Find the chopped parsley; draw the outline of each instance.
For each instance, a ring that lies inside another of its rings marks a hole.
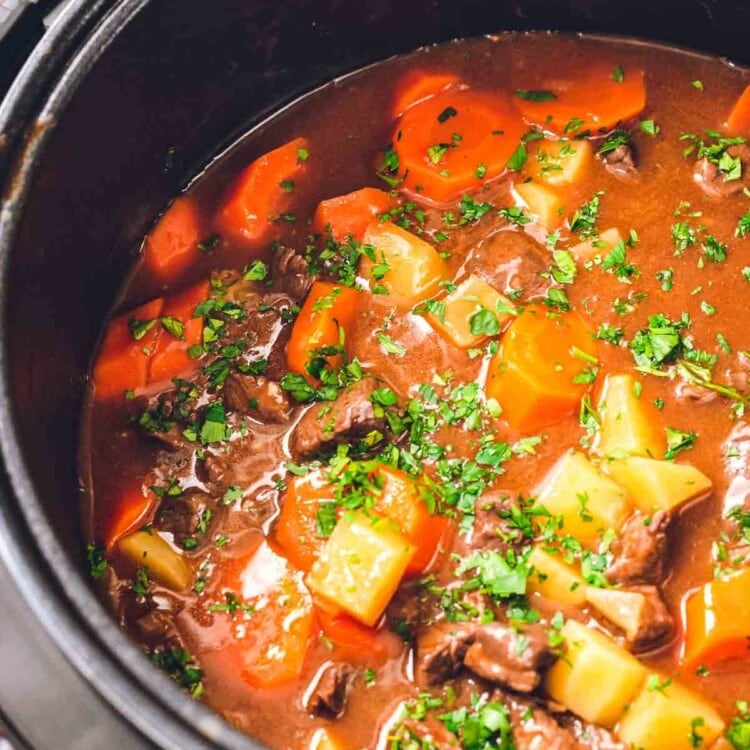
[[[557,99],[557,95],[548,90],[515,90],[514,92],[515,96],[528,101],[537,102],[551,101]]]
[[[154,664],[163,670],[181,687],[189,691],[194,698],[200,698],[204,689],[202,681],[203,671],[195,663],[189,652],[184,649],[176,648],[172,649],[158,649],[151,652],[150,657]]]
[[[667,443],[667,450],[664,456],[665,460],[672,460],[681,452],[692,448],[697,438],[695,431],[686,432],[670,427],[665,428]]]

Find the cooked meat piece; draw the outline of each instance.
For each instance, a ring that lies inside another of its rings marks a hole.
[[[545,252],[534,239],[521,230],[503,229],[483,239],[471,250],[466,266],[466,270],[482,278],[500,292],[507,294],[521,289],[526,298],[531,297],[542,296],[547,284],[539,275],[546,270]]]
[[[464,658],[464,666],[477,675],[492,682],[509,687],[519,692],[529,693],[538,686],[544,669],[554,661],[554,656],[548,644],[548,639],[544,627],[538,624],[533,624],[518,630],[510,626],[497,622],[490,622],[478,628]]]
[[[409,717],[399,724],[394,733],[392,739],[399,742],[399,747],[410,748],[425,748],[425,750],[460,750],[461,744],[458,739],[450,732],[436,718],[428,717],[420,721]]]
[[[608,581],[613,584],[658,583],[663,579],[666,553],[666,528],[671,517],[664,511],[659,511],[648,519],[640,512],[634,513],[626,522],[620,535],[611,545],[613,561],[605,572]]]
[[[316,715],[331,718],[336,718],[344,712],[347,692],[355,671],[350,665],[343,663],[328,663],[316,675],[314,687],[307,698],[307,710]]]
[[[637,169],[635,163],[633,147],[629,144],[620,144],[613,150],[600,155],[602,162],[607,170],[613,175],[621,179],[630,180],[637,174]]]
[[[636,653],[651,650],[667,642],[675,633],[674,621],[657,587],[652,585],[629,586],[624,590],[640,593],[645,597],[646,605],[637,634],[629,642],[630,649]]]
[[[286,325],[280,328],[277,336],[270,347],[267,352],[267,358],[268,364],[265,375],[270,379],[278,382],[289,370],[287,361],[286,348],[291,335],[292,325]]]
[[[145,615],[136,620],[135,624],[139,635],[152,649],[156,647],[173,648],[185,648],[185,644],[175,624],[176,611],[154,608]]]
[[[156,526],[162,531],[170,532],[175,536],[175,541],[179,544],[184,537],[195,534],[201,524],[201,516],[207,508],[213,509],[214,504],[210,496],[200,491],[190,490],[176,496],[165,495],[160,505]]]
[[[472,529],[467,539],[467,543],[471,548],[498,550],[504,553],[522,541],[522,536],[520,530],[512,526],[509,514],[512,503],[511,499],[513,493],[501,490],[497,490],[484,495],[475,503],[475,515]]]
[[[739,156],[742,162],[742,176],[738,179],[727,180],[727,175],[720,171],[719,167],[707,158],[697,159],[694,170],[694,179],[707,195],[714,197],[725,197],[740,193],[748,185],[747,172],[750,162],[750,147],[745,143],[728,147],[726,153],[733,157]]]
[[[578,743],[572,732],[558,723],[547,711],[534,701],[521,698],[517,696],[506,695],[496,691],[492,696],[492,700],[498,700],[505,705],[509,713],[516,750],[583,750],[584,745]]]
[[[319,453],[343,441],[355,441],[363,438],[373,431],[383,432],[386,426],[383,418],[376,416],[370,396],[379,386],[378,382],[372,378],[365,378],[353,384],[341,392],[334,401],[314,405],[303,416],[290,436],[290,448],[293,455],[305,458]]]
[[[224,405],[229,410],[258,417],[261,421],[275,423],[282,423],[287,420],[292,408],[288,397],[277,382],[262,376],[245,375],[234,373],[226,378],[224,385]]]
[[[437,685],[457,675],[461,669],[468,649],[473,642],[480,626],[474,623],[453,623],[442,622],[425,627],[417,634],[416,649],[415,676],[417,684],[424,686]]]
[[[297,304],[301,304],[306,297],[314,280],[313,276],[309,272],[309,267],[305,258],[290,247],[280,246],[273,250],[271,265],[271,277],[275,289],[289,296],[291,300]]]

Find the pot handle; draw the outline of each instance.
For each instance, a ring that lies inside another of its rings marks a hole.
[[[62,4],[57,0],[0,0],[0,98],[5,94],[29,53],[45,32],[45,19],[56,4]]]

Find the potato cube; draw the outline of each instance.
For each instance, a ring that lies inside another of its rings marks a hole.
[[[553,665],[546,676],[546,687],[551,697],[579,716],[589,721],[611,728],[615,725],[645,681],[646,669],[635,657],[602,633],[573,620],[568,620],[560,631],[566,642],[565,656]]]
[[[376,623],[396,590],[415,550],[404,535],[399,532],[392,521],[373,515],[358,512],[346,515],[338,522],[308,574],[306,581],[311,590],[347,612],[365,625],[372,626]]]
[[[635,640],[647,613],[648,604],[644,594],[638,592],[592,587],[587,588],[585,598],[591,605],[609,621],[621,629],[629,640]]]
[[[609,528],[619,531],[632,508],[627,492],[621,486],[601,472],[582,454],[570,450],[556,464],[536,492],[539,504],[545,507],[550,513],[563,519],[562,534],[570,534],[583,544],[591,548],[595,547],[601,534]]]
[[[617,228],[610,228],[600,233],[598,237],[588,239],[570,248],[570,252],[577,262],[582,263],[593,260],[598,256],[603,257],[611,251],[617,243],[624,239]]]
[[[601,418],[601,425],[596,437],[594,451],[601,456],[621,458],[632,455],[649,456],[653,458],[663,458],[666,445],[664,432],[660,425],[657,411],[650,401],[636,397],[636,378],[630,373],[614,373],[607,377],[599,399],[597,408]]]
[[[618,736],[627,746],[647,750],[691,750],[696,747],[707,748],[724,732],[724,723],[718,713],[708,702],[685,687],[655,674],[647,679],[645,686],[633,701],[618,728]]]
[[[191,567],[188,562],[167,543],[155,530],[144,531],[140,530],[121,539],[118,543],[117,548],[120,554],[136,566],[146,568],[151,579],[160,584],[175,591],[183,591],[188,588],[192,581],[193,575]]]
[[[515,308],[511,302],[481,278],[472,274],[442,300],[444,307],[440,315],[431,311],[425,316],[436,330],[444,335],[457,347],[467,349],[475,346],[487,337],[487,327],[477,326],[474,322],[476,333],[472,332],[472,320],[477,313],[488,311],[494,314],[497,324],[498,333],[503,326],[512,316],[512,312]]]
[[[562,224],[563,203],[560,195],[552,188],[536,182],[527,182],[515,186],[515,191],[528,210],[540,225],[551,232]]]
[[[626,488],[635,503],[643,512],[648,513],[661,509],[668,510],[675,508],[691,500],[707,495],[712,490],[712,481],[698,469],[690,465],[643,457],[635,456],[607,462],[602,465],[616,482]]]
[[[527,590],[532,593],[536,593],[551,600],[575,606],[583,606],[586,602],[586,585],[583,579],[574,568],[564,562],[561,558],[560,553],[546,551],[538,546],[533,548],[529,556],[528,561],[533,570],[528,579]]]
[[[376,222],[369,225],[364,236],[364,245],[372,248],[372,258],[367,254],[363,255],[360,264],[360,273],[370,281],[371,290],[379,287],[393,298],[393,302],[402,309],[407,309],[438,292],[440,282],[449,276],[447,265],[435,248],[424,240],[391,223],[380,223]]]
[[[593,152],[590,142],[586,140],[572,141],[552,141],[543,140],[535,142],[536,147],[531,150],[527,164],[527,170],[532,177],[540,180],[550,185],[559,186],[569,185],[581,181],[585,176],[593,160]]]

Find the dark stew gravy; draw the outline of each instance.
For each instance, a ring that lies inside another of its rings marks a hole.
[[[122,626],[170,676],[241,729],[276,748],[731,748],[750,749],[750,539],[748,389],[750,338],[742,314],[750,277],[750,101],[748,72],[713,59],[641,43],[533,34],[489,37],[422,49],[331,83],[278,114],[221,156],[169,207],[147,238],[94,364],[82,456],[89,561],[97,584]]]

